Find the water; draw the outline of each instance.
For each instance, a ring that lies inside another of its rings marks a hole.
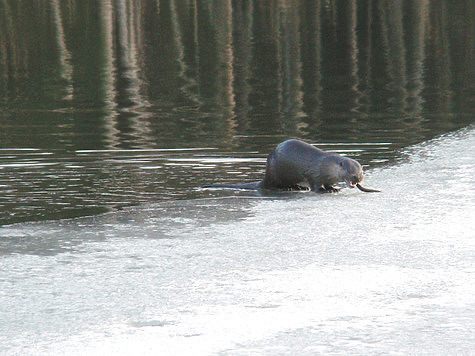
[[[475,211],[472,178],[474,174],[475,132],[472,127],[406,150],[399,164],[372,170],[367,178],[367,185],[383,189],[381,194],[369,194],[347,189],[338,194],[289,193],[271,197],[236,196],[165,202],[129,208],[95,217],[4,226],[2,230],[0,329],[2,352],[25,354],[133,353],[164,354],[245,354],[353,354],[386,353],[470,354],[474,348],[474,240],[472,219]]]
[[[5,223],[11,223],[28,220],[45,220],[97,214],[121,209],[127,206],[166,200],[202,198],[217,195],[213,192],[197,190],[201,185],[218,181],[237,182],[263,179],[267,154],[254,151],[240,152],[236,151],[228,152],[216,147],[199,148],[103,150],[77,150],[71,153],[66,153],[36,149],[5,149],[0,151],[0,188],[3,192],[0,215]],[[389,143],[366,143],[338,144],[319,143],[320,147],[349,155],[362,161],[375,164],[387,162],[393,153],[389,149]]]
[[[471,354],[474,348],[473,262],[474,168],[473,61],[473,8],[469,1],[283,1],[266,3],[257,1],[24,1],[0,0],[0,354],[190,354],[354,354]],[[264,176],[266,156],[280,141],[295,137],[361,161],[366,173],[365,186],[383,190],[377,195],[348,189],[326,195],[303,192],[267,193],[200,189],[201,184],[258,181]]]
[[[195,187],[216,181],[236,182],[257,180],[262,177],[266,155],[280,142],[288,138],[301,138],[325,148],[344,152],[371,168],[399,159],[398,149],[473,124],[473,37],[470,2],[380,1],[323,2],[319,1],[286,1],[264,5],[259,2],[228,1],[212,3],[179,0],[153,1],[42,2],[5,0],[0,5],[0,146],[0,225],[37,220],[49,220],[98,214],[132,205],[167,200],[203,198],[207,193],[197,193]]]

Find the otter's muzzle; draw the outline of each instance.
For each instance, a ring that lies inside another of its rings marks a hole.
[[[363,176],[361,175],[357,176],[355,175],[350,179],[345,180],[348,185],[350,188],[354,188],[363,180]]]

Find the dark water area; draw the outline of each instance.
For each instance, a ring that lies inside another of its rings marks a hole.
[[[473,45],[474,41],[473,1],[198,1],[194,0],[144,1],[20,1],[0,0],[0,225],[24,221],[57,219],[96,214],[146,202],[192,198],[237,193],[200,191],[200,185],[217,181],[235,182],[257,180],[263,176],[266,156],[273,146],[287,138],[304,139],[323,148],[338,151],[360,160],[368,170],[398,160],[402,148],[474,123]]]

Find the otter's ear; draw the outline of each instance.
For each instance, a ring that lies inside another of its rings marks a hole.
[[[341,162],[339,163],[342,168],[344,166],[343,161],[339,161]]]

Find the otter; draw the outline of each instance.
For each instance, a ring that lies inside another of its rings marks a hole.
[[[297,190],[308,189],[317,192],[338,192],[334,185],[340,182],[346,182],[350,188],[357,188],[365,192],[378,192],[380,191],[363,187],[360,183],[363,179],[363,171],[361,166],[357,161],[334,152],[325,151],[305,142],[291,138],[281,143],[268,155],[266,165],[266,173],[262,181],[239,184],[215,184],[202,186],[202,188],[221,188],[248,189],[252,190],[265,189]]]

